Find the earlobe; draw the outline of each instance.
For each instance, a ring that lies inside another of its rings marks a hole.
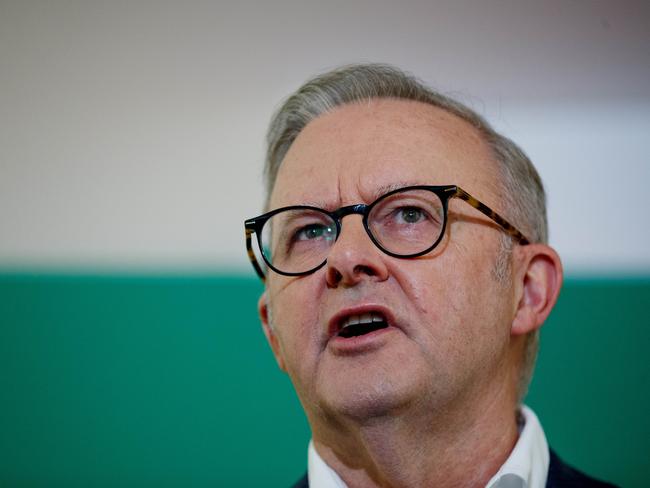
[[[520,248],[524,254],[522,258],[520,272],[516,274],[516,279],[521,280],[516,289],[520,290],[517,307],[511,330],[512,334],[519,335],[528,333],[542,326],[556,302],[562,285],[563,277],[562,265],[559,257],[555,250],[544,244],[530,244]]]
[[[281,349],[278,338],[273,328],[270,310],[269,308],[267,292],[265,291],[260,297],[258,301],[258,312],[265,336],[271,348],[277,363],[281,370],[286,372],[285,364],[281,353]]]

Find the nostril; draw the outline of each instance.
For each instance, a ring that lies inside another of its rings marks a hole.
[[[327,271],[326,275],[327,279],[327,283],[332,287],[336,287],[342,280],[343,276],[337,269],[333,268],[329,268]]]
[[[369,276],[375,276],[377,273],[373,268],[365,265],[356,265],[354,268],[354,273],[357,274],[365,274]]]

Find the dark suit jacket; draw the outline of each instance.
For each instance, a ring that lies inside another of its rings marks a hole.
[[[616,488],[615,485],[599,481],[573,468],[561,461],[554,451],[550,449],[550,460],[546,488]],[[308,478],[306,474],[292,488],[309,488]]]

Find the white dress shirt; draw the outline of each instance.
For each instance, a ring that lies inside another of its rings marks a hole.
[[[523,425],[520,424],[519,437],[510,455],[494,476],[487,483],[486,488],[545,488],[550,458],[548,445],[543,430],[535,413],[528,406],[522,405],[520,411]],[[308,449],[308,475],[310,488],[347,488],[347,486],[334,470],[328,466],[316,451],[313,445],[313,441],[310,441]]]

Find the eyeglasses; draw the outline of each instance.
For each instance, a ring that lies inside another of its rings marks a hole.
[[[427,254],[439,244],[444,235],[448,218],[448,203],[451,198],[460,198],[494,221],[520,244],[528,244],[529,240],[518,230],[490,208],[456,185],[432,186],[422,185],[405,187],[388,192],[369,205],[361,204],[345,206],[331,212],[317,207],[302,205],[283,207],[245,221],[245,236],[248,255],[253,267],[264,282],[265,276],[252,244],[252,233],[256,234],[258,247],[263,261],[275,272],[287,276],[298,276],[312,273],[324,266],[331,248],[341,232],[342,218],[352,214],[362,214],[362,223],[371,241],[387,255],[400,258],[411,258]]]

